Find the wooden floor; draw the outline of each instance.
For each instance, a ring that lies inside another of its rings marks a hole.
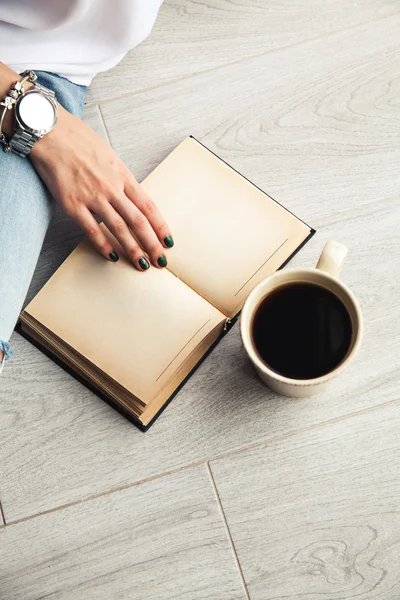
[[[151,37],[111,72],[97,77],[89,92],[85,119],[110,142],[140,180],[185,136],[192,134],[319,231],[291,265],[313,266],[325,242],[333,237],[350,247],[343,278],[360,300],[366,323],[363,347],[353,366],[319,398],[292,400],[271,393],[258,381],[241,348],[237,325],[200,368],[147,434],[140,432],[15,333],[12,340],[16,358],[6,366],[0,386],[0,600],[233,600],[399,600],[400,596],[400,232],[400,6],[397,0],[294,0],[166,0]],[[76,228],[59,213],[49,231],[28,297],[33,296],[82,237]]]

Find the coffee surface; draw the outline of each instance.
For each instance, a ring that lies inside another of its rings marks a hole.
[[[253,319],[252,328],[253,341],[257,352],[262,361],[274,371],[284,376],[295,379],[312,379],[324,375],[337,367],[347,355],[351,344],[352,330],[351,318],[345,306],[335,294],[325,288],[309,283],[287,283],[273,290],[260,304]]]

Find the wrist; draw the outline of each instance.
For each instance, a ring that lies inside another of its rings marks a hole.
[[[12,110],[7,110],[5,114],[3,119],[2,132],[8,136],[9,137],[11,137],[15,127],[15,115],[14,108],[10,109]]]
[[[0,63],[0,101],[3,100],[8,93],[12,85],[16,82],[22,80],[22,78],[19,74],[12,70],[2,63]],[[15,126],[15,110],[14,106],[11,110],[7,110],[4,116],[2,130],[7,136],[11,136],[13,134]],[[28,81],[26,81],[24,85],[24,90],[26,91],[31,88],[33,84]]]

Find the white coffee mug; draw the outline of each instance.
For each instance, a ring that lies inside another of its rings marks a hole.
[[[240,328],[243,344],[261,379],[273,390],[285,395],[293,397],[304,397],[314,395],[323,391],[330,381],[342,373],[353,360],[359,348],[361,341],[363,326],[362,314],[358,303],[352,292],[338,278],[342,266],[348,251],[345,246],[335,241],[328,241],[321,255],[316,268],[304,268],[286,269],[276,272],[259,283],[248,296],[241,313]],[[303,380],[292,379],[279,374],[267,366],[259,356],[255,348],[252,336],[252,329],[254,316],[261,302],[274,290],[278,287],[291,282],[301,283],[306,282],[318,285],[331,291],[342,301],[350,316],[352,324],[352,336],[349,350],[343,360],[336,368],[322,376],[313,379]]]

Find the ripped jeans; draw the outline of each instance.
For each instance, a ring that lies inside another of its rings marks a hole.
[[[12,153],[4,153],[0,147],[0,350],[4,355],[0,363],[0,373],[6,359],[10,358],[12,353],[9,341],[25,299],[53,212],[54,202],[28,158],[22,158]],[[39,83],[55,91],[58,102],[68,111],[80,117],[83,111],[86,87],[75,84],[66,79],[51,73],[37,71]]]

